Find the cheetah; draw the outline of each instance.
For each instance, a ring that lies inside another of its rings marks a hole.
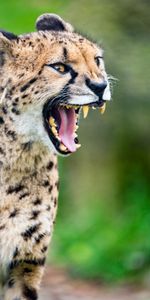
[[[58,191],[59,182],[57,166],[57,155],[67,156],[77,150],[80,146],[77,135],[80,114],[82,110],[85,118],[90,107],[98,108],[103,114],[107,101],[111,100],[111,95],[108,75],[105,70],[102,48],[85,37],[77,33],[71,25],[55,14],[45,14],[37,18],[35,32],[18,36],[12,33],[1,30],[0,35],[0,135],[0,217],[0,279],[2,299],[7,300],[37,300],[38,292],[44,269],[46,255],[51,238],[57,209]]]

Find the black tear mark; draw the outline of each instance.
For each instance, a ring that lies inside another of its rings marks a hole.
[[[38,298],[37,292],[35,288],[30,287],[26,285],[24,285],[23,288],[23,297],[24,295],[25,299],[30,300],[37,300]]]
[[[23,92],[28,88],[31,86],[29,85],[31,85],[38,79],[36,77],[32,79],[23,86],[21,87],[20,91]]]
[[[10,186],[7,191],[7,194],[18,193],[24,189],[24,186],[21,184],[19,184],[15,186]]]

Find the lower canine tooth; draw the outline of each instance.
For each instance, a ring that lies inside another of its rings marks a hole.
[[[81,144],[76,144],[76,147],[77,149],[81,147]]]
[[[60,150],[65,151],[68,149],[64,146],[66,145],[60,144],[60,148],[59,146]]]
[[[101,114],[104,114],[106,107],[106,103],[104,103],[102,107],[99,108]]]
[[[86,118],[88,114],[89,110],[89,106],[87,105],[85,106],[83,106],[83,117]]]

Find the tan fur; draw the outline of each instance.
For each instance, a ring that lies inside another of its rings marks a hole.
[[[45,102],[59,93],[71,78],[69,72],[65,77],[44,65],[59,61],[71,64],[78,75],[76,82],[70,87],[72,94],[79,95],[86,92],[85,82],[85,75],[98,82],[107,78],[104,66],[98,68],[94,60],[95,55],[102,55],[102,50],[96,45],[79,35],[71,31],[41,31],[33,33],[20,36],[18,39],[10,40],[0,34],[0,55],[2,56],[0,70],[0,134],[1,138],[0,145],[0,187],[1,191],[0,206],[0,270],[2,282],[5,291],[4,300],[21,300],[26,299],[33,300],[37,299],[36,291],[39,287],[43,271],[45,257],[52,233],[57,208],[58,186],[57,158],[52,144],[43,126],[42,117],[42,108]],[[67,62],[65,60],[63,53],[64,46],[68,52]],[[35,81],[29,83],[33,78]]]

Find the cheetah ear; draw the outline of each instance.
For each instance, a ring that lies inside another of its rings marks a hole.
[[[0,51],[3,51],[9,53],[11,52],[12,45],[11,41],[13,40],[17,40],[18,38],[17,36],[12,33],[2,30],[0,30]]]
[[[0,67],[1,67],[5,64],[6,60],[12,56],[12,40],[17,39],[18,39],[18,37],[12,33],[4,31],[5,30],[0,30]]]
[[[51,31],[66,31],[73,32],[74,29],[73,28],[71,24],[65,22],[62,18],[55,14],[44,14],[40,16],[39,16],[36,22],[36,28],[39,32],[40,30],[44,31],[46,30]]]

